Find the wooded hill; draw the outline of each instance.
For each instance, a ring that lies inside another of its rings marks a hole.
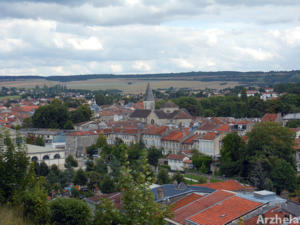
[[[255,85],[268,85],[277,83],[300,82],[300,70],[294,70],[292,71],[275,71],[263,72],[259,71],[249,72],[227,71],[207,72],[193,72],[171,73],[144,74],[128,74],[124,75],[104,74],[97,74],[75,75],[61,76],[57,75],[49,76],[35,76],[31,75],[25,76],[0,76],[0,81],[12,81],[26,79],[42,79],[54,81],[67,82],[102,78],[103,79],[143,79],[148,80],[150,79],[163,80],[172,78],[178,80],[193,80],[209,82],[209,81],[226,82],[238,82],[242,84]]]

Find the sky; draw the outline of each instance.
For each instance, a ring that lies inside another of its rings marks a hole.
[[[291,70],[300,69],[300,0],[294,0],[64,0],[0,0],[0,75],[59,75],[82,74],[131,74],[177,72],[200,71],[222,71],[226,70],[247,71]]]

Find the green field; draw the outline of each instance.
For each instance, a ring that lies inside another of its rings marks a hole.
[[[185,79],[187,80],[170,79],[172,80],[163,79],[159,80],[159,79],[146,80],[142,79],[89,79],[91,80],[75,81],[64,83],[68,88],[77,89],[99,90],[100,89],[104,90],[107,89],[117,89],[121,90],[125,93],[144,93],[147,83],[150,82],[153,89],[174,87],[175,88],[182,88],[203,89],[207,88],[222,89],[228,87],[233,87],[239,84],[236,82],[227,82],[224,86],[224,82],[215,82],[217,81],[210,82],[206,82],[196,81]],[[48,86],[52,86],[61,83],[56,81],[48,81],[41,79],[36,79],[32,80],[24,80],[10,81],[0,82],[0,87],[4,86],[9,87],[28,88],[32,88],[38,85],[41,86],[47,85]]]
[[[22,96],[16,95],[12,96],[0,96],[0,100],[13,99],[18,99]]]

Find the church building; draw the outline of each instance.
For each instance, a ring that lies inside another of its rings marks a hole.
[[[144,109],[136,109],[130,116],[131,119],[135,119],[147,124],[170,125],[185,126],[189,126],[190,122],[192,121],[192,117],[187,110],[183,109],[179,109],[178,105],[169,100],[164,104],[163,104],[159,110],[155,110],[155,101],[151,87],[149,82],[144,96]]]

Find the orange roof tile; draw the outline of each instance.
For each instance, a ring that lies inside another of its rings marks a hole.
[[[196,200],[200,199],[202,196],[202,195],[194,193],[191,194],[186,196],[180,200],[175,202],[173,205],[172,203],[171,210],[174,211],[191,203],[195,201]]]
[[[216,191],[199,199],[173,211],[174,216],[173,220],[179,223],[184,224],[185,220],[191,216],[194,215],[200,211],[205,209],[227,198],[231,198],[234,194],[229,192],[221,191]]]
[[[260,203],[252,201],[235,196],[233,197],[225,200],[221,202],[220,202],[214,206],[207,209],[195,215],[187,220],[192,222],[192,223],[204,225],[219,225],[228,223],[257,208],[263,205]]]
[[[262,122],[274,122],[276,120],[277,116],[277,114],[275,113],[268,113],[264,115],[262,119]]]
[[[213,132],[209,132],[207,133],[202,137],[201,138],[201,139],[208,140],[214,140],[216,138],[217,134],[218,133]]]
[[[153,135],[161,135],[169,128],[166,126],[161,126],[159,127],[152,127],[148,129],[144,132],[144,134]]]
[[[163,141],[180,141],[184,136],[184,132],[182,131],[175,131],[173,132],[168,135],[167,135],[162,138]]]
[[[225,124],[216,129],[217,131],[224,132],[229,132],[230,131],[230,127],[229,124]]]
[[[183,160],[186,156],[182,154],[170,154],[169,156],[168,154],[168,159],[177,160]]]
[[[243,185],[238,182],[234,180],[226,180],[224,181],[212,183],[200,184],[196,184],[193,186],[198,186],[205,187],[218,190],[238,191],[244,190],[253,189],[253,187],[248,185]]]
[[[196,138],[197,138],[201,135],[196,134],[194,135],[193,135],[185,140],[183,143],[184,144],[192,144]]]

